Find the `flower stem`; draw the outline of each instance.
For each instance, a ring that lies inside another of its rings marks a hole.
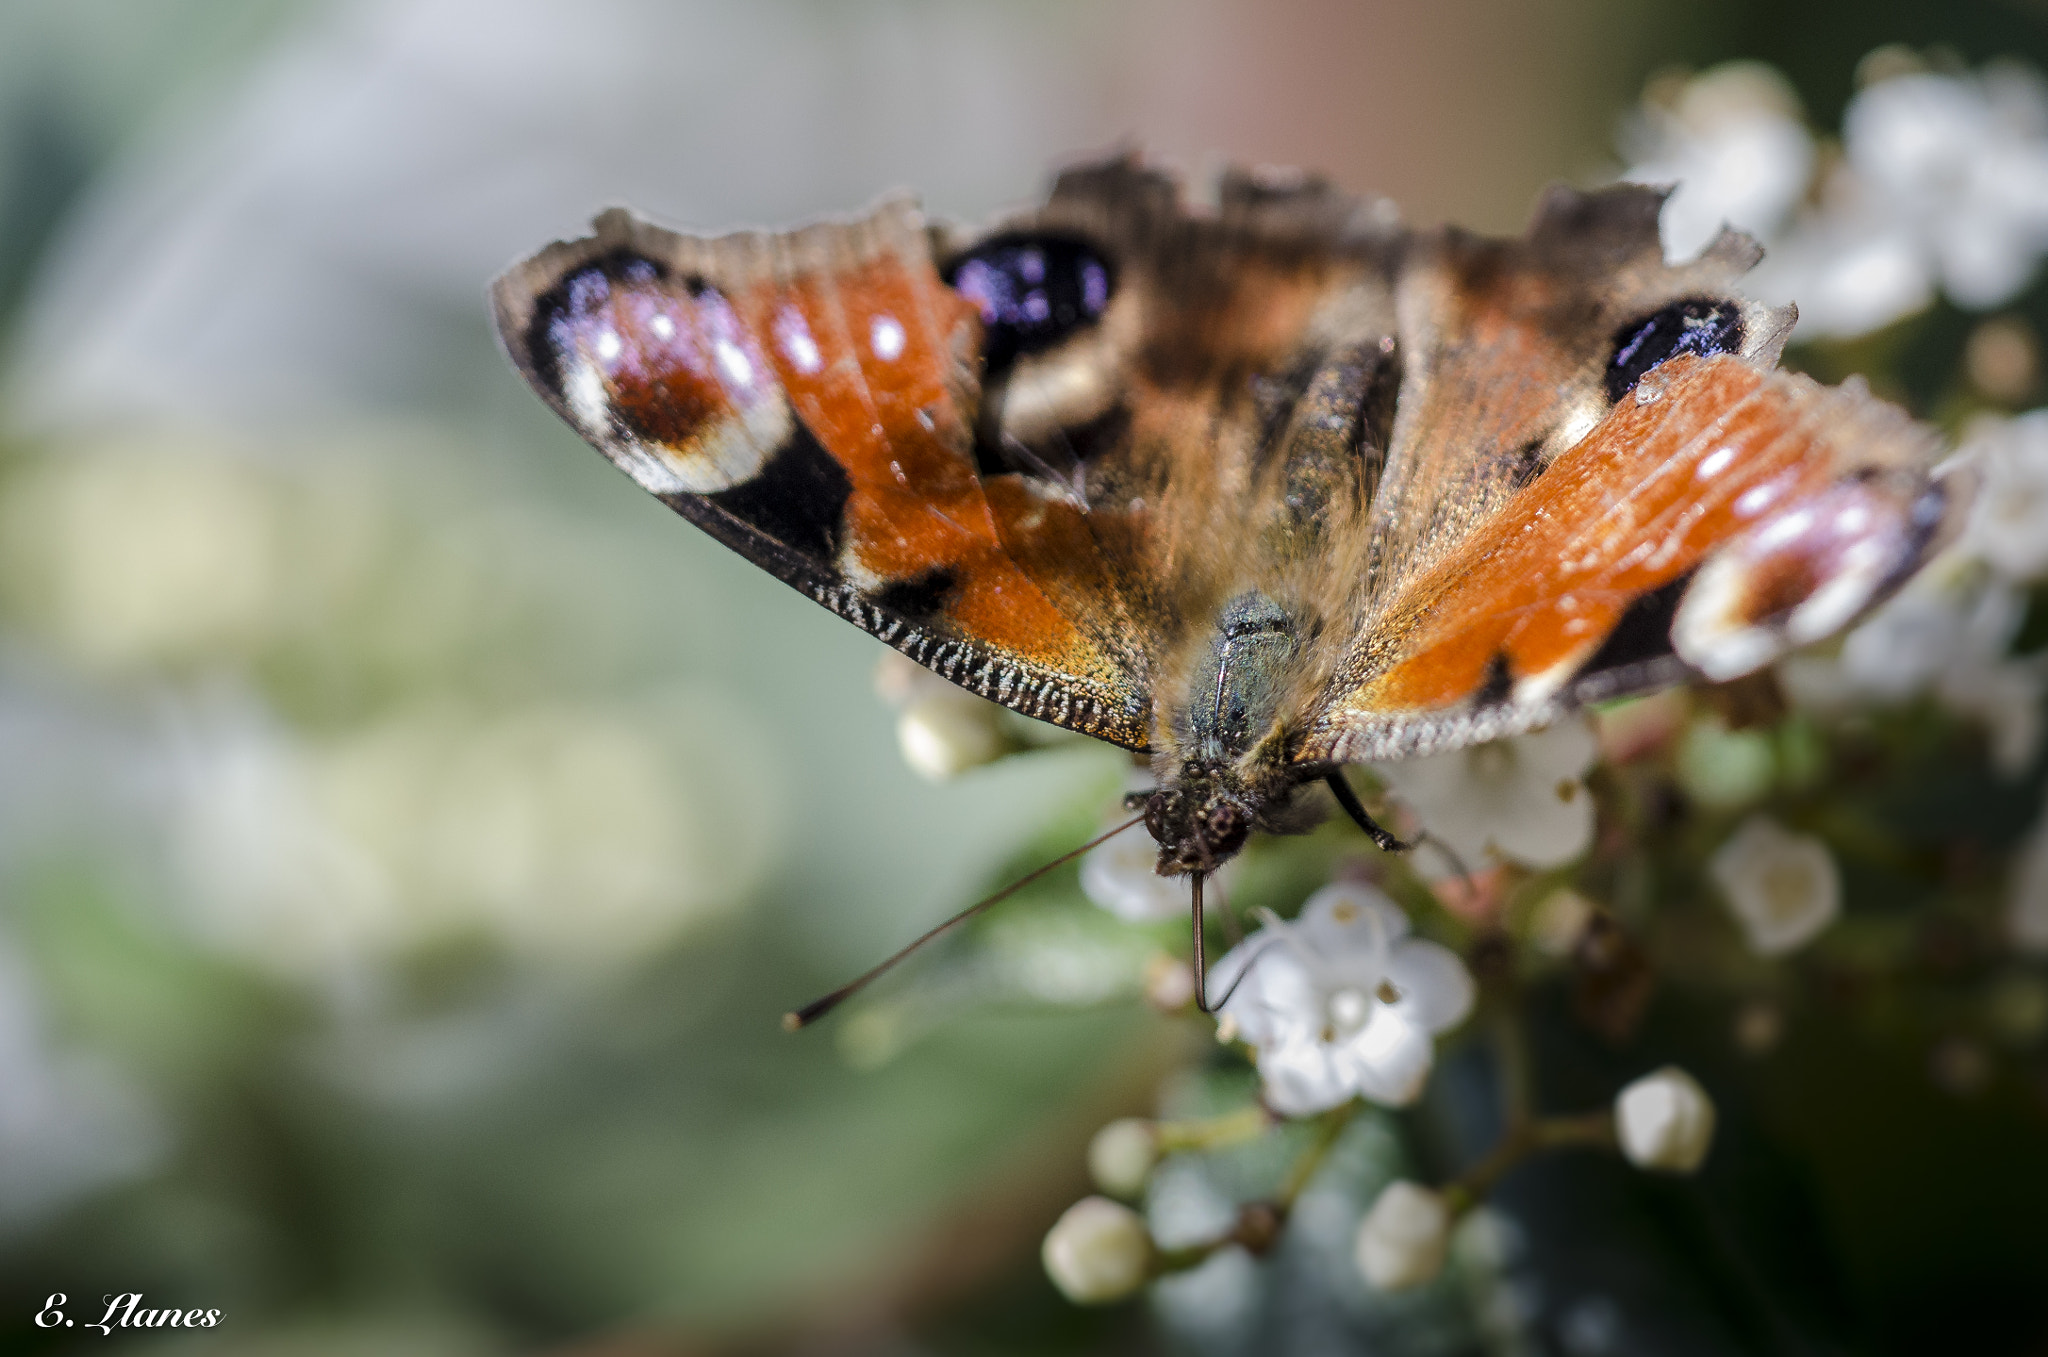
[[[1160,1152],[1167,1153],[1210,1150],[1248,1142],[1260,1138],[1274,1125],[1274,1118],[1263,1106],[1252,1104],[1239,1110],[1213,1117],[1156,1123],[1156,1133]]]
[[[1616,1139],[1610,1109],[1553,1117],[1537,1116],[1534,1106],[1532,1062],[1520,1011],[1511,990],[1497,995],[1491,1014],[1503,1133],[1492,1150],[1442,1191],[1454,1214],[1462,1214],[1486,1194],[1502,1176],[1532,1154],[1549,1149],[1575,1147],[1613,1148]]]
[[[1516,995],[1511,992],[1500,995],[1493,1006],[1492,1027],[1504,1143],[1524,1136],[1534,1118],[1532,1061]]]
[[[1490,1152],[1442,1191],[1454,1214],[1462,1214],[1488,1193],[1502,1176],[1532,1154],[1545,1150],[1574,1147],[1611,1148],[1616,1144],[1612,1112],[1605,1108],[1576,1115],[1531,1119],[1509,1129]]]
[[[1320,1167],[1360,1106],[1355,1098],[1323,1115],[1315,1138],[1292,1165],[1273,1203],[1283,1214],[1291,1208],[1302,1191]]]
[[[1294,1203],[1326,1159],[1359,1107],[1355,1099],[1321,1116],[1314,1138],[1295,1160],[1272,1199],[1244,1203],[1230,1229],[1214,1240],[1158,1252],[1156,1264],[1158,1272],[1177,1272],[1194,1268],[1225,1247],[1236,1245],[1257,1256],[1266,1253],[1277,1241]],[[1160,1125],[1162,1147],[1175,1144],[1167,1138],[1168,1128],[1204,1128],[1202,1133],[1214,1135],[1220,1126],[1241,1140],[1254,1138],[1272,1124],[1272,1117],[1261,1108],[1256,1107],[1208,1121]],[[1244,1134],[1253,1113],[1260,1118],[1256,1132]],[[1211,1147],[1235,1141],[1212,1139],[1205,1143]]]

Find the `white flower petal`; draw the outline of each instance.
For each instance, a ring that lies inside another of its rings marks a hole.
[[[1467,869],[1478,870],[1499,856],[1534,867],[1557,866],[1581,854],[1591,844],[1595,809],[1581,779],[1598,754],[1597,738],[1586,720],[1575,716],[1537,732],[1445,754],[1375,765],[1393,793],[1413,809],[1426,830],[1458,855]],[[1419,859],[1425,870],[1448,876],[1457,871],[1438,852]]]
[[[1264,929],[1230,951],[1210,972],[1211,993],[1231,995],[1221,1010],[1235,1022],[1242,1039],[1256,1047],[1274,1046],[1293,1040],[1311,1040],[1324,1024],[1324,992],[1302,957],[1282,938]]]
[[[1428,1032],[1395,1012],[1392,1005],[1377,1004],[1364,1028],[1340,1050],[1349,1066],[1353,1087],[1366,1098],[1386,1106],[1406,1106],[1418,1098],[1433,1066],[1434,1044]]]
[[[1400,996],[1390,1008],[1395,1014],[1426,1033],[1441,1033],[1459,1025],[1470,1013],[1476,1000],[1476,987],[1469,971],[1455,952],[1431,940],[1409,939],[1397,944],[1390,953],[1387,978]]]
[[[1970,426],[1964,446],[1976,455],[1983,481],[1963,545],[2011,579],[2034,580],[2048,574],[2048,410],[2038,410],[2010,419],[1982,419]]]
[[[911,769],[929,781],[944,781],[1001,757],[1008,745],[999,723],[1000,707],[970,693],[955,691],[932,691],[913,698],[898,716],[897,732],[900,755]]]
[[[1340,968],[1381,967],[1391,944],[1407,935],[1412,927],[1406,914],[1387,895],[1364,883],[1340,882],[1321,888],[1305,902],[1295,927],[1304,945]]]
[[[1329,1044],[1306,1038],[1259,1050],[1257,1061],[1267,1104],[1284,1116],[1308,1116],[1348,1102],[1358,1091],[1354,1063]]]
[[[1187,917],[1190,909],[1190,885],[1185,878],[1162,877],[1157,873],[1158,847],[1149,835],[1135,828],[1116,835],[1084,855],[1079,875],[1082,892],[1095,904],[1131,923],[1147,923]]]
[[[1814,160],[1813,139],[1802,119],[1797,98],[1782,75],[1759,62],[1729,62],[1690,79],[1672,107],[1646,109],[1627,137],[1633,164],[1622,178],[1637,183],[1676,185],[1660,218],[1667,259],[1693,259],[1727,223],[1769,242],[1804,193]]]
[[[1371,887],[1346,883],[1316,893],[1298,923],[1269,918],[1268,926],[1232,950],[1213,970],[1212,986],[1236,985],[1222,1011],[1254,1049],[1269,1105],[1287,1115],[1303,1115],[1331,1107],[1359,1094],[1388,1105],[1404,1105],[1418,1096],[1434,1062],[1433,1033],[1460,1022],[1473,1004],[1473,981],[1457,955],[1433,942],[1403,937],[1410,924],[1393,903]],[[1385,987],[1392,976],[1395,998],[1389,1003]]]

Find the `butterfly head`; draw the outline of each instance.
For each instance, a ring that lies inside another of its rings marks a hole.
[[[1145,825],[1160,846],[1157,872],[1165,876],[1212,872],[1242,848],[1257,818],[1257,804],[1222,766],[1190,765],[1176,785],[1163,787],[1151,794],[1145,804]]]

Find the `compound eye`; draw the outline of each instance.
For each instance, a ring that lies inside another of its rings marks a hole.
[[[1623,326],[1615,333],[1613,353],[1604,378],[1609,401],[1619,401],[1651,370],[1671,357],[1683,354],[1707,355],[1739,351],[1744,335],[1740,307],[1734,301],[1696,298],[1674,302],[1647,316]]]
[[[1108,261],[1088,243],[1068,235],[1004,235],[983,243],[950,264],[945,281],[978,307],[984,327],[984,356],[988,374],[999,375],[1020,357],[1048,349],[1096,323],[1107,309],[1115,287],[1114,273]]]

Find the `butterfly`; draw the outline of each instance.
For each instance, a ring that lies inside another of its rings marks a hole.
[[[1775,367],[1796,313],[1744,298],[1735,286],[1762,249],[1730,229],[1689,262],[1667,263],[1657,229],[1663,189],[1549,190],[1520,239],[1404,229],[1386,207],[1307,176],[1226,172],[1211,206],[1190,205],[1173,177],[1126,157],[1066,170],[1043,205],[973,230],[928,221],[911,199],[887,199],[866,216],[775,234],[679,235],[612,209],[587,238],[548,246],[493,284],[497,328],[510,357],[545,402],[632,479],[720,541],[940,676],[1013,710],[1148,755],[1158,786],[1141,801],[1162,874],[1193,877],[1199,973],[1201,883],[1258,831],[1299,828],[1305,790],[1321,783],[1384,846],[1395,845],[1340,776],[1343,765],[1445,751],[1539,727],[1578,707],[1688,678],[1734,679],[1841,628],[1898,586],[1960,527],[1969,477],[1939,465],[1940,439],[1854,380],[1834,388]]]

